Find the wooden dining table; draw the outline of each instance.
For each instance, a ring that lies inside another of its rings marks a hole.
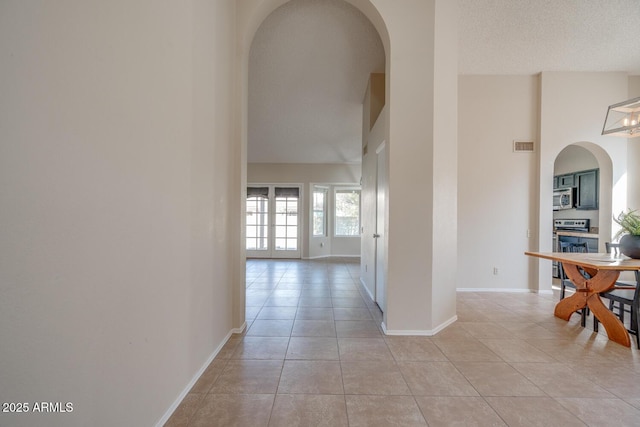
[[[605,328],[609,339],[630,348],[629,333],[618,317],[613,314],[603,303],[598,294],[615,288],[616,281],[622,271],[629,271],[640,270],[640,260],[623,257],[615,257],[611,254],[603,253],[538,252],[525,252],[525,255],[561,262],[566,275],[576,285],[576,292],[572,295],[559,301],[555,307],[554,316],[568,321],[573,313],[583,308],[588,307]],[[589,279],[582,274],[581,270],[588,273]]]

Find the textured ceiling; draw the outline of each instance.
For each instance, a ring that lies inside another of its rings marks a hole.
[[[343,0],[292,0],[274,11],[262,24],[255,36],[250,53],[249,84],[248,161],[268,163],[360,163],[361,137],[362,101],[370,72],[384,72],[384,51],[378,34],[364,15]],[[541,71],[624,71],[634,75],[640,74],[640,0],[459,0],[459,74],[535,74]]]
[[[635,75],[640,74],[640,0],[459,0],[459,74],[534,74],[544,71],[625,71]]]

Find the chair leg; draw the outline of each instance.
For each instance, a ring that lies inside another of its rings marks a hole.
[[[595,333],[596,332],[597,334],[599,327],[599,322],[596,316],[594,314],[593,324],[593,328]]]

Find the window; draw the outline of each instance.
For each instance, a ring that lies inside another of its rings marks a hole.
[[[335,190],[335,236],[359,236],[360,222],[360,190],[344,188]]]
[[[313,203],[312,207],[313,217],[312,224],[313,222],[313,236],[317,237],[320,236],[326,236],[326,227],[327,189],[315,186],[313,193]]]

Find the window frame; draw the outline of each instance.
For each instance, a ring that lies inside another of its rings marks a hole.
[[[329,188],[322,186],[314,185],[313,187],[311,199],[311,235],[316,238],[321,237],[327,237],[328,233],[328,210]],[[316,213],[321,211],[322,217],[322,234],[316,234],[316,228],[315,230],[316,222]],[[323,195],[323,205],[321,210],[315,208],[315,197],[316,193]]]

